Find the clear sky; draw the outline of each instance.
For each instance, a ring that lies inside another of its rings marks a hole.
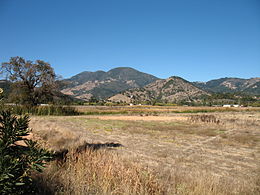
[[[166,78],[174,75],[182,77],[190,81],[206,81],[222,77],[235,77],[248,78],[260,76],[260,0],[0,0],[0,62],[8,61],[10,57],[19,56],[32,60],[41,59],[50,63],[54,68],[57,74],[67,78],[83,71],[109,70],[116,67],[131,67],[143,72],[149,73],[161,78]]]

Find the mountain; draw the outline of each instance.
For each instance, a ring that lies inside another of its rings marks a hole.
[[[194,85],[202,89],[210,92],[225,93],[232,93],[237,92],[254,95],[260,95],[260,77],[256,77],[256,78],[247,79],[235,78],[223,78],[207,81],[209,82],[193,82]]]
[[[174,76],[167,79],[161,79],[149,84],[142,88],[131,89],[123,92],[114,96],[110,97],[109,100],[113,102],[124,102],[128,103],[133,102],[151,102],[155,101],[162,102],[173,102],[188,101],[186,102],[196,101],[202,96],[208,95],[210,94],[206,92],[193,85],[193,84],[179,77]]]
[[[129,99],[133,94],[137,101],[152,100],[167,101],[171,102],[176,101],[189,101],[196,100],[199,96],[211,93],[238,93],[236,92],[252,95],[260,95],[260,78],[243,79],[237,78],[223,78],[207,81],[209,82],[189,82],[179,77],[171,77],[167,79],[159,79],[152,75],[144,73],[128,67],[120,67],[107,71],[109,72],[101,71],[91,72],[87,71],[80,73],[68,79],[64,80],[66,83],[62,89],[62,94],[70,95],[76,98],[84,100],[97,99],[106,99],[110,97],[114,100],[130,101]]]
[[[149,74],[143,73],[136,70],[132,68],[126,67],[121,67],[112,69],[107,72],[101,71],[92,72],[86,71],[78,74],[74,76],[69,79],[63,80],[68,84],[62,89],[62,93],[84,100],[88,100],[94,97],[98,99],[102,99],[107,98],[127,89],[142,87],[158,79],[158,78]]]

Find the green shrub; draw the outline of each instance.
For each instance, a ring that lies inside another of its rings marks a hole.
[[[55,115],[59,116],[74,115],[78,115],[82,114],[73,107],[65,106],[53,106],[55,105],[47,106],[29,106],[19,105],[16,105],[12,106],[4,106],[8,109],[12,109],[12,113],[20,115],[26,114],[39,115]]]
[[[10,111],[1,111],[0,114],[0,194],[28,194],[36,192],[32,184],[32,180],[30,176],[33,170],[40,171],[43,169],[46,162],[51,159],[51,153],[46,150],[39,147],[36,141],[29,140],[23,137],[29,135],[30,130],[28,127],[29,122],[29,118],[27,115],[19,117],[12,115]],[[20,143],[16,142],[20,141]]]

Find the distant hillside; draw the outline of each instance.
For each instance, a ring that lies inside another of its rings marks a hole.
[[[93,72],[85,71],[65,80],[66,84],[62,89],[61,93],[72,96],[72,97],[84,100],[89,100],[94,98],[99,99],[106,99],[119,94],[115,97],[127,99],[127,93],[131,94],[133,92],[136,96],[136,100],[151,100],[168,101],[172,102],[177,101],[192,101],[202,94],[215,93],[241,93],[251,95],[260,95],[260,78],[243,79],[237,78],[222,78],[213,80],[206,82],[189,82],[179,77],[173,77],[163,80],[152,75],[140,72],[132,68],[124,67],[118,67],[107,72],[103,71],[99,71]]]
[[[167,79],[161,79],[149,84],[142,88],[131,89],[116,95],[109,98],[110,101],[117,102],[128,102],[126,103],[135,102],[151,102],[155,101],[162,102],[173,102],[188,101],[186,102],[196,101],[202,96],[208,95],[210,94],[198,88],[191,83],[179,77],[174,76]]]
[[[245,79],[237,78],[223,78],[207,81],[209,82],[194,82],[193,84],[198,87],[204,90],[212,92],[225,93],[231,93],[238,92],[255,95],[260,95],[260,77],[256,77],[258,78]]]
[[[62,93],[81,99],[88,100],[92,97],[99,99],[103,99],[114,95],[122,91],[133,88],[142,87],[158,79],[154,76],[144,73],[138,71],[132,68],[125,67],[116,68],[111,70],[107,72],[102,71],[92,72],[83,72],[76,75],[70,78],[65,80],[67,82],[67,86],[62,89]]]

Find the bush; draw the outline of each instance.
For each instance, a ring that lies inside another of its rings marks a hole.
[[[51,153],[46,150],[39,147],[36,141],[29,140],[23,137],[29,135],[30,129],[28,128],[29,120],[28,115],[19,117],[12,115],[10,111],[1,111],[0,114],[0,194],[24,194],[35,193],[37,189],[33,189],[32,180],[30,176],[33,170],[40,171],[43,169],[46,162],[51,159]]]

